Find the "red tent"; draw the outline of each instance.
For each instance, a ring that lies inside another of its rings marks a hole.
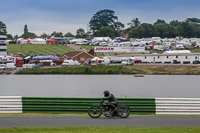
[[[25,40],[26,43],[30,43],[30,38],[26,38],[26,42]]]
[[[49,40],[46,42],[49,44],[57,44],[57,40],[53,39]]]
[[[153,44],[159,44],[159,43],[155,41],[153,41],[149,43]]]

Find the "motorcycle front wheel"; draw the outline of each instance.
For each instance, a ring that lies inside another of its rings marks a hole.
[[[88,111],[88,115],[92,118],[99,118],[102,114],[102,110],[100,106],[96,105],[91,105],[93,106],[89,107]]]

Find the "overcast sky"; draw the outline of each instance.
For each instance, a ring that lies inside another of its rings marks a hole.
[[[97,11],[105,9],[110,9],[115,11],[115,15],[118,16],[120,22],[124,23],[127,26],[126,24],[131,21],[132,18],[138,17],[142,23],[154,23],[158,19],[163,19],[168,22],[172,20],[178,20],[182,21],[189,17],[195,17],[200,18],[200,0],[0,0],[0,20],[6,24],[8,33],[14,35],[18,34],[19,35],[23,34],[24,25],[27,24],[28,26],[28,30],[35,33],[39,35],[43,33],[47,33],[49,34],[54,31],[66,33],[69,32],[75,34],[77,29],[82,28],[87,30],[87,25],[92,17]]]

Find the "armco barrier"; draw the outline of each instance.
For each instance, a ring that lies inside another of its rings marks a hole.
[[[175,114],[192,115],[200,115],[200,98],[157,98],[155,99],[156,105],[156,114]]]
[[[92,106],[91,105],[99,103],[101,100],[101,98],[61,98],[43,97],[24,97],[22,98],[23,104],[23,112],[28,113],[72,113],[70,112],[77,113],[87,113],[88,107]],[[155,114],[155,99],[151,98],[152,99],[148,98],[119,98],[118,100],[120,105],[127,105],[130,107],[131,113],[136,114]]]
[[[88,109],[89,106],[99,103],[101,100],[101,98],[71,98],[37,97],[31,97],[11,96],[0,96],[0,113],[23,113],[21,112],[29,113],[33,112],[34,113],[86,113]],[[196,115],[200,115],[200,98],[158,98],[154,99],[148,98],[119,98],[118,100],[120,105],[126,105],[130,107],[131,113],[136,114],[177,114]]]
[[[22,113],[22,97],[20,96],[0,96],[0,113]]]

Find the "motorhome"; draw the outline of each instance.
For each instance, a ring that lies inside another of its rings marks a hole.
[[[70,60],[64,60],[62,64],[62,66],[73,66],[80,65],[80,63],[79,62],[75,60],[76,61]]]
[[[92,64],[89,64],[93,66],[102,65],[109,65],[110,63],[110,59],[107,57],[102,58],[104,59],[97,58],[99,57],[93,57],[95,58],[91,59],[90,63]]]
[[[134,63],[135,57],[129,57],[127,58],[123,58],[121,64],[124,65],[134,65]]]

